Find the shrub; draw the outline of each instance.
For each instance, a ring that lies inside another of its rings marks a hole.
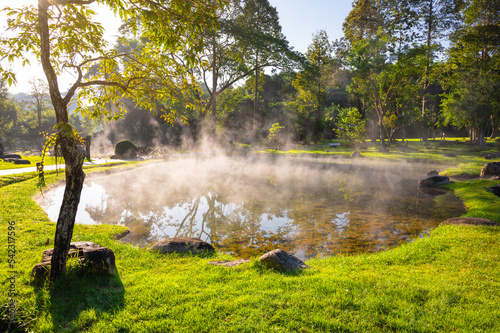
[[[115,148],[115,155],[121,158],[133,158],[137,156],[137,153],[138,149],[136,145],[129,140],[124,140],[116,143]]]

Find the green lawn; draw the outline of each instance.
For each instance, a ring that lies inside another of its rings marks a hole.
[[[123,227],[106,225],[94,226],[76,225],[73,240],[88,240],[111,248],[115,253],[118,272],[112,277],[82,276],[71,261],[66,276],[50,289],[29,285],[31,267],[40,261],[43,250],[52,247],[55,227],[32,198],[37,193],[35,174],[5,183],[0,189],[0,220],[4,235],[0,250],[2,291],[0,305],[8,302],[9,277],[7,239],[9,220],[15,223],[16,268],[15,297],[21,323],[26,323],[32,332],[334,332],[500,332],[500,227],[439,226],[429,236],[385,252],[353,256],[338,256],[306,261],[311,268],[296,274],[282,274],[262,268],[256,259],[236,269],[210,266],[208,262],[215,259],[232,259],[225,255],[202,256],[160,255],[112,239],[113,235],[121,231]],[[479,216],[500,222],[500,199],[483,188],[499,181],[470,180],[449,185],[464,202],[469,210],[467,215]],[[86,172],[97,172],[129,165],[114,166],[96,166]],[[463,156],[471,156],[473,165],[486,162],[472,156],[476,152],[465,151]],[[48,174],[48,184],[60,182],[62,175]],[[0,324],[6,324],[5,310]],[[457,163],[463,163],[465,158],[459,157]],[[370,147],[364,154],[371,154]]]
[[[41,161],[41,156],[37,156],[21,155],[22,158],[31,162],[32,163],[28,165],[26,164],[15,164],[11,162],[5,162],[4,160],[0,159],[0,170],[13,169],[32,167],[36,167],[36,163]],[[51,165],[55,164],[62,165],[64,164],[64,160],[61,158],[56,159],[55,157],[49,156],[45,158],[44,165]]]

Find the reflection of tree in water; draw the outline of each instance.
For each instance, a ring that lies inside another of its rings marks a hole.
[[[132,231],[127,241],[143,245],[164,237],[198,237],[211,243],[220,251],[243,257],[258,255],[275,248],[281,248],[306,257],[372,251],[384,249],[418,237],[445,218],[460,215],[463,209],[453,194],[446,194],[435,198],[419,192],[415,180],[407,181],[391,172],[374,172],[333,174],[326,167],[321,173],[299,173],[287,178],[279,172],[265,172],[260,177],[223,170],[208,181],[197,181],[195,177],[189,179],[182,185],[170,186],[173,180],[167,178],[156,183],[155,187],[138,193],[130,183],[122,182],[118,187],[115,179],[102,178],[103,183],[109,182],[111,186],[106,186],[108,204],[86,210],[98,222],[127,225]]]

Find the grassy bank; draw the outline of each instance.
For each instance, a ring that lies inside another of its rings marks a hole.
[[[15,289],[20,321],[36,332],[318,332],[500,332],[500,228],[443,226],[436,228],[429,236],[386,252],[353,256],[338,256],[306,261],[311,268],[296,274],[283,274],[263,269],[256,260],[234,269],[208,265],[208,261],[232,258],[219,254],[208,256],[158,255],[112,239],[113,234],[122,231],[122,227],[106,225],[94,226],[76,225],[73,240],[89,240],[114,250],[118,272],[114,277],[81,276],[71,262],[67,275],[50,290],[44,286],[37,288],[29,284],[30,269],[40,260],[43,250],[51,248],[55,227],[32,198],[36,193],[36,178],[26,176],[0,188],[0,212],[2,240],[0,250],[2,293],[0,304],[7,304],[11,270],[8,266],[7,236],[9,221],[15,226]],[[468,208],[468,215],[484,217],[500,222],[499,198],[483,188],[499,181],[472,180],[450,184]],[[46,177],[49,184],[59,183],[62,175],[51,174]],[[96,166],[87,172],[105,171],[117,167]],[[466,161],[459,157],[458,163]]]

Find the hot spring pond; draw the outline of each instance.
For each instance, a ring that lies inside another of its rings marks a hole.
[[[349,253],[380,251],[425,235],[444,219],[459,216],[465,212],[462,202],[450,191],[428,194],[418,188],[418,180],[422,179],[433,166],[398,163],[377,164],[364,161],[343,163],[335,162],[304,161],[292,159],[260,160],[253,158],[219,158],[184,159],[151,164],[131,170],[108,174],[87,175],[82,195],[76,223],[91,224],[116,224],[128,226],[132,232],[123,240],[143,246],[162,238],[179,236],[198,237],[212,244],[219,251],[242,257],[255,256],[276,248],[282,248],[301,258]],[[39,202],[54,222],[57,218],[64,190],[62,185],[50,191]]]

